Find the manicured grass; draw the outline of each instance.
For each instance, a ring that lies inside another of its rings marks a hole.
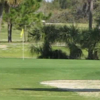
[[[26,60],[18,59],[7,59],[2,58],[4,59],[0,59],[0,100],[99,100],[98,98],[94,97],[89,97],[81,96],[75,92],[63,91],[61,91],[57,89],[52,87],[46,86],[41,85],[40,82],[44,81],[55,80],[69,80],[76,79],[74,80],[80,79],[81,80],[88,79],[86,80],[92,79],[92,80],[96,79],[100,79],[100,62],[95,60],[94,61],[90,60],[62,60],[36,59],[24,59]]]

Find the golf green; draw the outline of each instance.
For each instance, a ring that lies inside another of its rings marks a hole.
[[[83,96],[76,93],[78,92],[73,92],[60,90],[56,88],[42,85],[39,83],[43,81],[58,80],[99,80],[100,78],[100,61],[98,60],[59,60],[51,59],[53,60],[47,59],[24,59],[26,60],[20,59],[14,59],[0,58],[0,100],[52,100],[50,99],[55,100],[99,100],[100,98],[99,98],[100,96],[96,97],[89,96]]]

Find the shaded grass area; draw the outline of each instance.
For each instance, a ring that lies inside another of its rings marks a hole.
[[[0,43],[0,58],[22,58],[23,56],[23,43],[21,42],[19,43]],[[25,58],[37,58],[38,56],[38,54],[34,53],[33,56],[30,52],[30,48],[31,44],[29,43],[24,43],[24,54]],[[70,53],[69,48],[66,46],[60,46],[62,45],[58,46],[53,45],[52,48],[54,50],[61,50],[67,54],[65,55],[69,55]],[[87,56],[87,52],[84,48],[83,52],[82,59],[85,59]],[[6,46],[6,48],[2,48],[2,45]],[[40,43],[38,44],[34,43],[34,45],[40,45]]]
[[[2,59],[0,58],[0,98],[2,100],[29,100],[27,99],[31,100],[35,99],[36,100],[73,100],[80,100],[81,97],[81,100],[98,100],[98,98],[94,97],[87,97],[81,96],[75,92],[67,91],[62,91],[58,89],[52,87],[46,86],[41,85],[40,82],[44,81],[55,80],[85,80],[83,79],[91,80],[100,79],[100,62],[95,60],[96,61],[88,60],[59,60],[33,59],[24,59],[26,60],[18,59],[9,59],[5,58]]]
[[[67,46],[63,46],[59,45],[61,46],[52,46],[52,49],[55,50],[61,50],[66,53],[66,55],[70,56],[68,55],[70,55],[70,51],[68,47]],[[87,50],[86,49],[82,49],[82,54],[81,59],[86,59],[88,54]]]

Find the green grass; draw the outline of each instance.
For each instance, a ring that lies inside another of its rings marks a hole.
[[[7,30],[7,23],[4,23],[2,26],[2,28],[0,34],[0,41],[7,41],[7,35],[8,37]],[[22,41],[22,39],[20,37],[21,30],[18,30],[13,28],[12,33],[12,41]],[[88,23],[75,23],[75,24],[78,28],[83,29],[88,28]],[[70,26],[74,24],[70,23],[54,23],[54,25],[62,25],[60,26],[66,25]],[[25,38],[27,35],[27,31],[25,34]],[[95,25],[96,24],[93,24],[93,28]],[[25,39],[27,40],[26,37]]]
[[[20,43],[1,43],[0,46],[0,58],[22,58],[23,54],[23,43],[22,42]],[[28,43],[24,43],[24,57],[27,58],[34,58],[32,57],[36,58],[38,56],[34,53],[33,57],[31,54],[30,51],[30,45],[32,45]],[[7,46],[7,48],[2,48],[2,44],[3,45]]]
[[[22,42],[20,43],[0,43],[0,46],[5,45],[8,47],[6,48],[0,48],[0,58],[22,58],[23,54],[23,46]],[[24,53],[25,58],[37,58],[38,55],[35,53],[32,55],[31,56],[30,49],[31,44],[29,43],[25,43],[24,46],[25,46]],[[70,54],[69,50],[67,46],[60,46],[62,45],[58,46],[53,45],[52,48],[53,50],[57,50],[55,49],[60,50],[61,50],[67,54],[68,56]],[[82,59],[85,59],[87,56],[87,52],[84,48],[83,52]],[[35,43],[33,44],[38,45],[40,44],[35,44]]]
[[[8,33],[7,28],[7,24],[5,23],[2,28],[0,34],[0,41],[8,41],[7,38],[8,40],[8,36],[7,31]],[[21,40],[20,35],[21,31],[19,30],[17,30],[13,28],[12,31],[12,41],[22,41],[22,38]]]
[[[23,54],[23,44],[21,43],[0,43],[0,46],[4,45],[8,47],[6,48],[0,48],[0,58],[22,58]],[[31,44],[29,43],[25,43],[24,46],[25,46],[24,53],[24,57],[27,58],[37,58],[38,55],[35,53],[32,55],[31,56],[30,49]],[[68,56],[70,53],[68,47],[64,46],[54,46],[53,44],[52,49],[54,50],[58,49],[56,50],[61,50],[67,54]],[[87,56],[87,51],[85,50],[83,50],[83,54],[82,59],[85,59]],[[40,44],[35,44],[35,43],[33,44],[38,45]]]
[[[100,79],[100,62],[95,60],[96,61],[88,60],[59,60],[33,59],[24,59],[26,60],[18,59],[7,59],[2,58],[4,59],[0,59],[0,100],[99,100],[98,98],[94,97],[87,97],[78,95],[76,92],[60,91],[57,89],[52,87],[46,86],[41,85],[40,82],[44,81],[55,80],[71,80],[76,79],[74,80],[80,79],[81,80],[88,79],[86,80],[92,79],[92,80],[96,79]]]

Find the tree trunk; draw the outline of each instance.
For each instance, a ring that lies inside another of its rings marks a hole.
[[[99,52],[95,51],[93,56],[95,57],[92,57],[96,60],[98,60],[99,59],[98,54],[98,53]]]
[[[89,49],[88,52],[88,58],[86,59],[93,59],[93,50]]]
[[[1,28],[2,20],[2,16],[3,10],[4,0],[2,0],[0,3],[0,31],[1,33]]]
[[[96,46],[96,42],[91,46],[93,47],[90,46],[88,50],[88,58],[86,59],[94,59],[94,49]],[[95,54],[96,56],[96,51]]]
[[[8,42],[12,42],[12,25],[11,21],[8,21]]]
[[[93,0],[88,0],[89,6],[89,28],[91,31],[92,27],[93,17]]]

